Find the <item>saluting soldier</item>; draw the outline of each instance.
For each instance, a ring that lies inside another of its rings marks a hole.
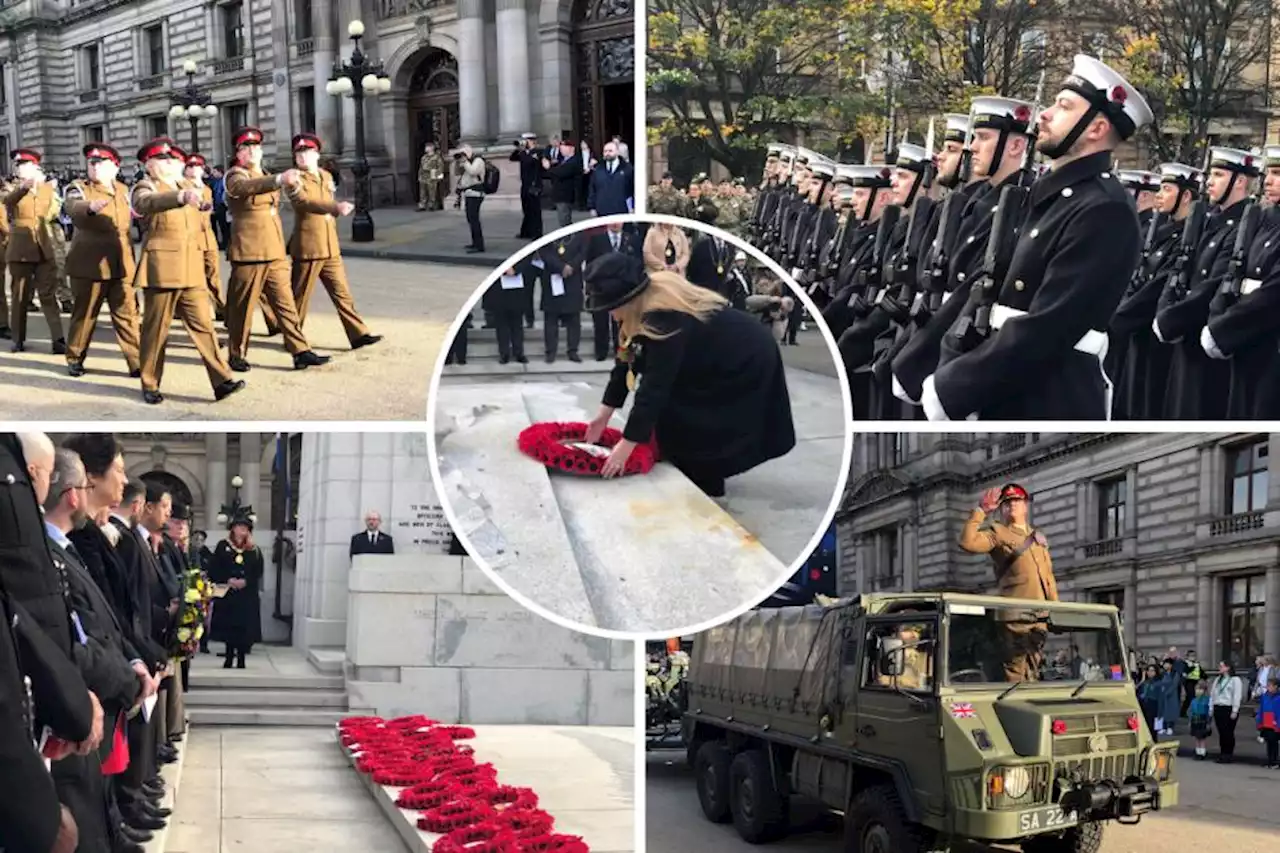
[[[442,201],[441,184],[444,177],[444,163],[443,158],[436,150],[435,144],[427,141],[419,165],[418,176],[420,195],[418,206],[419,211],[427,210],[436,211],[443,209]]]
[[[685,217],[709,224],[714,224],[719,214],[718,207],[705,191],[705,185],[709,182],[706,173],[700,173],[694,177],[688,189],[686,203],[686,208],[683,214]]]
[[[553,363],[557,358],[560,326],[565,326],[567,337],[566,346],[568,359],[576,363],[580,362],[581,316],[584,305],[582,270],[584,265],[585,241],[580,235],[562,236],[538,249],[535,264],[541,264],[541,307],[544,314],[544,333],[545,355],[547,363]]]
[[[48,324],[54,354],[65,354],[66,348],[56,290],[56,257],[49,226],[57,214],[57,201],[54,187],[39,167],[43,156],[34,149],[23,148],[11,152],[16,180],[2,197],[10,223],[10,235],[5,256],[10,271],[12,291],[9,322],[13,336],[12,350],[19,353],[25,350],[28,310],[38,290],[41,310]]]
[[[159,137],[142,146],[137,157],[145,165],[146,176],[132,187],[131,206],[145,221],[145,234],[133,284],[145,294],[141,341],[141,374],[144,402],[153,405],[164,402],[160,390],[165,364],[165,353],[170,327],[175,314],[180,318],[205,366],[217,401],[243,389],[245,382],[235,380],[220,351],[213,327],[213,318],[205,277],[200,237],[203,200],[200,193],[182,181],[185,155],[168,137]]]
[[[236,162],[228,171],[225,180],[227,201],[232,218],[231,238],[227,250],[232,267],[227,296],[227,325],[231,369],[246,373],[250,368],[247,356],[255,307],[263,295],[272,308],[286,348],[292,355],[295,370],[328,363],[331,359],[313,352],[303,333],[292,293],[289,264],[278,210],[281,186],[296,187],[302,178],[294,168],[277,175],[266,174],[261,168],[263,136],[257,128],[245,127],[235,134]]]
[[[121,160],[117,149],[96,141],[81,149],[87,163],[88,179],[71,182],[66,191],[65,204],[75,228],[74,235],[67,253],[66,268],[71,281],[73,304],[67,353],[67,369],[70,376],[77,377],[85,373],[84,364],[103,302],[108,303],[113,328],[131,377],[140,378],[140,327],[133,281],[136,271],[131,235],[132,215],[128,187],[117,179]]]
[[[318,166],[322,147],[320,139],[312,133],[295,135],[292,147],[300,178],[286,190],[295,212],[295,227],[289,242],[289,252],[292,259],[292,292],[301,326],[305,324],[312,292],[317,279],[322,282],[334,305],[353,350],[376,343],[383,338],[371,334],[356,309],[347,280],[335,221],[336,217],[349,215],[355,209],[350,202],[334,200],[335,187],[330,174]]]
[[[995,282],[997,302],[990,309],[990,332],[970,350],[944,364],[923,385],[921,402],[931,421],[975,416],[987,419],[1061,418],[1106,419],[1111,412],[1111,387],[1102,365],[1107,340],[1105,330],[1138,262],[1139,238],[1137,217],[1130,199],[1111,173],[1113,150],[1152,120],[1152,112],[1141,94],[1119,74],[1093,57],[1077,55],[1072,71],[1050,106],[1039,114],[1036,148],[1051,160],[1051,171],[1031,188],[1027,211],[1003,281]],[[967,308],[962,320],[978,316]]]
[[[202,215],[201,220],[202,229],[198,241],[202,251],[206,283],[217,320],[225,319],[226,304],[221,293],[220,254],[211,213],[213,209],[213,192],[211,187],[204,183],[205,172],[207,168],[206,159],[198,153],[192,153],[187,156],[183,175],[188,184],[200,194]]]

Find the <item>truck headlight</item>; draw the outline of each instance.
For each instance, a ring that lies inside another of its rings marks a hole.
[[[1161,750],[1153,754],[1151,775],[1159,782],[1165,782],[1171,777],[1172,765],[1172,752],[1168,750]]]
[[[1015,800],[1020,799],[1026,795],[1030,786],[1030,775],[1025,767],[1012,767],[1004,769],[1004,784],[1006,796]]]

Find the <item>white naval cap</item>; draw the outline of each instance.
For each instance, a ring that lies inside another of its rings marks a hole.
[[[809,166],[810,170],[813,174],[822,176],[828,178],[834,177],[836,170],[836,164],[823,158],[819,158],[810,162]]]
[[[998,96],[982,96],[973,99],[971,104],[972,125],[973,129],[986,128],[1022,133],[1026,132],[1032,117],[1033,106],[1030,102]]]
[[[1162,181],[1161,175],[1152,172],[1137,170],[1120,170],[1116,173],[1118,181],[1128,189],[1135,191],[1157,191]]]
[[[1140,128],[1150,123],[1153,115],[1148,103],[1138,90],[1121,75],[1094,57],[1080,54],[1075,56],[1073,67],[1063,86],[1081,95],[1095,108],[1109,119],[1122,139],[1128,139]]]
[[[968,136],[970,125],[969,115],[965,114],[944,114],[945,124],[944,141],[966,142]]]
[[[779,155],[780,159],[790,162],[795,159],[796,151],[794,146],[784,144],[779,147]]]
[[[922,146],[904,142],[898,146],[896,158],[896,167],[910,169],[914,171],[922,171],[926,165],[932,163],[932,155]]]
[[[768,146],[767,151],[767,157],[774,158],[780,156],[785,146],[781,143],[773,143]]]
[[[795,152],[795,161],[797,165],[807,166],[813,162],[823,159],[819,154],[809,149],[802,147],[796,147]]]
[[[1280,146],[1274,145],[1264,147],[1262,156],[1264,161],[1264,166],[1268,168],[1276,167],[1280,166]]]
[[[525,140],[537,140],[537,134],[532,132],[526,132],[521,134],[521,138]]]
[[[1240,149],[1221,147],[1211,147],[1210,152],[1210,168],[1220,168],[1250,176],[1258,175],[1261,167],[1260,158],[1252,152]]]
[[[846,165],[840,167],[842,174],[847,177],[848,184],[855,187],[887,188],[890,184],[891,171],[889,166],[881,164],[877,165]]]
[[[1201,170],[1191,166],[1179,163],[1164,163],[1157,167],[1162,182],[1170,182],[1187,189],[1199,189],[1203,177]]]

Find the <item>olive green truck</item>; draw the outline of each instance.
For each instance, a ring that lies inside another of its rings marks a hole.
[[[1099,848],[1105,822],[1137,823],[1143,814],[1176,805],[1178,786],[1173,772],[1177,742],[1156,744],[1144,721],[1129,672],[1117,612],[1112,606],[1047,602],[939,592],[867,595],[832,605],[753,610],[696,637],[681,729],[704,815],[715,823],[732,821],[742,838],[757,844],[785,836],[792,794],[814,799],[844,816],[844,849],[850,853],[917,853],[944,851],[964,840],[1019,845],[1025,853],[1091,853]]]

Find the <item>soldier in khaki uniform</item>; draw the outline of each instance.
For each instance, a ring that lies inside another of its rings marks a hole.
[[[169,138],[161,137],[146,144],[139,152],[139,160],[144,163],[148,175],[132,187],[132,207],[147,222],[134,283],[145,294],[141,341],[141,374],[144,400],[151,405],[164,401],[160,389],[165,363],[165,349],[172,320],[176,314],[182,321],[205,366],[217,401],[244,388],[244,382],[235,380],[221,354],[213,328],[212,312],[204,275],[204,262],[199,240],[202,199],[198,191],[184,185],[182,174],[185,156]]]
[[[56,194],[40,168],[41,154],[33,149],[17,149],[12,154],[16,179],[2,198],[10,223],[10,236],[5,257],[12,279],[12,299],[10,305],[10,324],[13,336],[13,352],[22,352],[25,348],[27,313],[35,293],[39,292],[41,310],[49,326],[54,354],[65,354],[66,348],[56,291],[55,252],[48,224],[56,215]]]
[[[224,320],[226,305],[221,293],[221,283],[218,245],[212,222],[213,196],[212,188],[203,182],[207,164],[205,158],[199,154],[188,154],[184,170],[184,177],[189,186],[201,194],[202,230],[197,242],[202,250],[206,284],[208,288],[216,319]]]
[[[232,265],[227,297],[227,323],[231,369],[244,373],[251,368],[246,357],[250,338],[253,312],[261,296],[265,295],[273,310],[287,350],[293,354],[294,369],[327,364],[331,358],[313,353],[303,333],[291,289],[289,264],[278,209],[281,186],[295,187],[302,177],[293,169],[278,175],[267,175],[261,170],[262,134],[258,128],[246,127],[235,134],[236,164],[229,169],[225,177],[227,203],[232,217],[231,237],[228,247],[228,257]]]
[[[310,300],[317,278],[322,282],[334,305],[353,350],[376,343],[382,338],[371,334],[355,308],[341,255],[335,217],[349,215],[355,207],[349,202],[335,200],[331,174],[319,167],[319,158],[322,148],[321,140],[313,134],[303,133],[293,137],[292,145],[300,179],[285,191],[295,211],[295,227],[288,244],[292,265],[292,292],[301,325],[305,325]]]
[[[0,262],[0,339],[11,339],[12,333],[9,325],[9,316],[8,299],[6,295],[6,265]],[[7,206],[0,202],[0,260],[4,257],[9,240],[10,228]],[[9,181],[0,178],[0,198],[10,190]]]
[[[84,363],[104,300],[108,303],[116,337],[132,378],[141,377],[139,355],[140,329],[133,281],[136,269],[130,230],[132,219],[128,187],[117,179],[121,157],[115,149],[102,143],[91,143],[82,149],[87,162],[88,179],[74,181],[68,186],[65,197],[66,209],[76,228],[66,257],[66,270],[71,279],[73,305],[67,354],[68,374],[79,377],[85,373]]]
[[[427,142],[425,146],[424,154],[420,159],[418,175],[420,194],[418,210],[428,210],[435,211],[443,209],[441,190],[441,183],[444,177],[444,160],[440,153],[436,151],[434,143]]]
[[[1000,596],[1013,598],[1056,602],[1059,598],[1047,541],[1041,533],[1028,523],[1030,494],[1021,485],[1009,484],[1000,489],[988,489],[964,526],[959,543],[969,553],[989,554],[993,561]],[[1007,682],[1037,680],[1046,636],[1045,625],[1027,618],[1027,611],[1005,611],[1008,651],[1004,667]],[[982,526],[988,515],[998,508],[1002,510],[1002,520],[992,520],[986,528]]]

